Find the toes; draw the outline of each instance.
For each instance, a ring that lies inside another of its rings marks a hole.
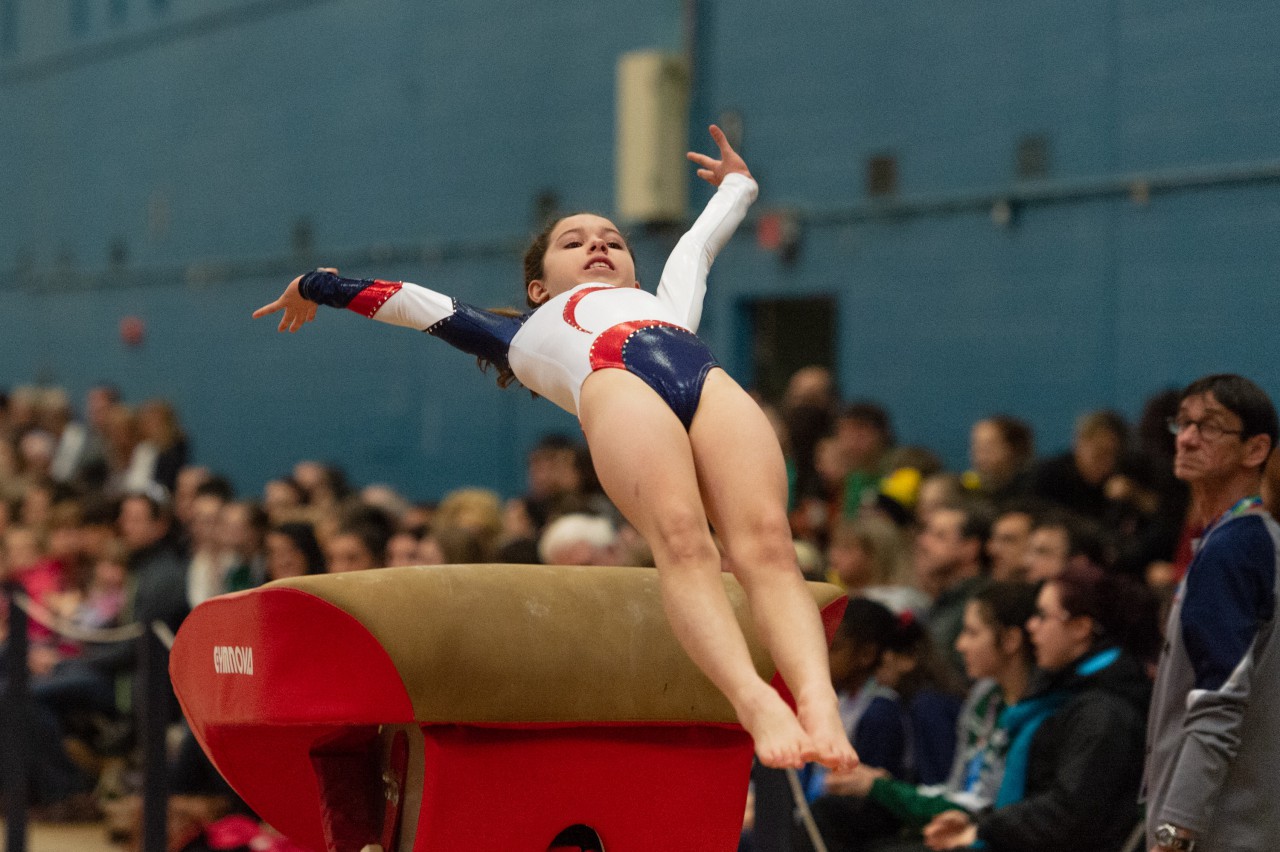
[[[790,765],[782,754],[763,749],[757,749],[757,756],[761,764],[769,768],[776,769],[781,769],[786,768]]]
[[[811,748],[807,748],[798,743],[781,746],[757,745],[756,753],[761,763],[768,767],[781,769],[792,768],[798,769],[815,758],[817,751]]]
[[[855,753],[846,741],[839,742],[825,743],[814,751],[809,759],[820,763],[834,771],[847,772],[858,766],[859,761]]]

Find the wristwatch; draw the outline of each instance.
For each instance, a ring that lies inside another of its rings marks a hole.
[[[1154,834],[1155,841],[1159,847],[1177,852],[1193,852],[1197,841],[1183,833],[1181,829],[1169,823],[1165,823],[1156,827]]]

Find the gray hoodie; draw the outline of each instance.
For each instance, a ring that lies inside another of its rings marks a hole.
[[[1205,534],[1176,596],[1169,618],[1149,719],[1145,781],[1148,842],[1153,845],[1156,826],[1168,822],[1198,833],[1198,852],[1280,849],[1280,809],[1274,802],[1280,787],[1280,642],[1275,635],[1276,600],[1280,593],[1280,526],[1256,506],[1224,517]]]

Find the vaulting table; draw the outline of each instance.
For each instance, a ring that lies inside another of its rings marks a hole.
[[[263,819],[298,842],[321,852],[357,852],[372,843],[403,852],[548,852],[571,826],[585,826],[598,835],[606,852],[729,852],[737,847],[753,748],[727,701],[681,650],[664,617],[656,571],[651,569],[487,564],[388,569],[285,580],[207,601],[193,611],[178,634],[169,663],[175,690],[197,739],[228,782]],[[727,573],[723,578],[759,672],[790,699],[754,633],[739,584]],[[810,584],[830,639],[846,601],[835,586]]]

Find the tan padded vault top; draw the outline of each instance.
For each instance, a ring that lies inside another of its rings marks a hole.
[[[317,596],[350,614],[384,647],[402,677],[419,721],[464,723],[689,722],[735,723],[736,719],[728,701],[692,663],[677,642],[665,619],[656,570],[637,568],[485,564],[400,568],[296,578],[274,582],[263,589],[292,588]],[[768,681],[775,669],[752,630],[743,591],[731,575],[722,579],[748,641],[757,672]],[[816,604],[823,609],[843,595],[834,585],[809,583]]]

